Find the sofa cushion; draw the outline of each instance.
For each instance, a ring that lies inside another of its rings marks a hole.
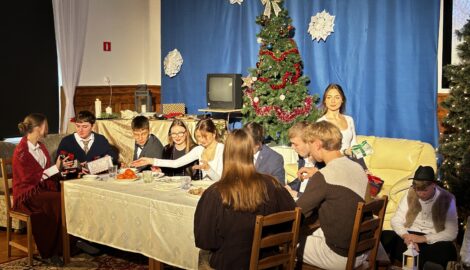
[[[370,159],[370,167],[376,169],[392,169],[408,171],[412,171],[416,168],[423,146],[424,145],[415,141],[402,139],[382,138],[376,138],[375,142],[373,146],[374,152]]]

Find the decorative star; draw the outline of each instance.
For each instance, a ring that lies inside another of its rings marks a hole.
[[[311,21],[309,25],[308,31],[312,37],[312,40],[316,39],[318,41],[322,40],[325,41],[330,34],[334,32],[334,24],[335,16],[330,15],[329,13],[324,10],[322,12],[318,13],[314,16],[311,17]]]
[[[249,88],[251,87],[254,81],[252,77],[249,75],[246,77],[242,77],[243,82],[242,87],[246,87],[245,86]]]
[[[242,0],[230,0],[230,3],[233,4],[237,4],[242,5],[240,4],[244,1]]]

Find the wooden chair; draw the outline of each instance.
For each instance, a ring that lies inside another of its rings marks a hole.
[[[23,251],[28,254],[28,265],[32,267],[33,261],[33,253],[35,248],[33,242],[32,230],[31,219],[29,215],[27,214],[11,210],[10,190],[8,183],[8,176],[6,166],[12,164],[12,159],[0,159],[0,166],[5,192],[5,198],[7,218],[7,254],[8,258],[11,257],[11,247],[14,247]],[[12,240],[12,218],[25,222],[27,226],[27,247],[21,244]]]
[[[382,198],[373,200],[367,203],[360,202],[357,207],[354,224],[353,231],[349,248],[348,258],[346,268],[347,270],[358,269],[376,269],[376,259],[380,244],[380,240],[386,207],[388,200],[388,196],[383,196]],[[356,257],[366,252],[370,252],[367,261],[362,264],[358,267],[354,268]],[[304,262],[301,269],[310,270],[315,270],[322,269],[305,263]]]
[[[287,211],[276,213],[266,216],[257,215],[256,219],[250,264],[250,270],[263,269],[270,268],[276,266],[282,265],[284,269],[293,269],[295,265],[296,250],[297,246],[301,214],[299,206],[292,211]],[[290,222],[292,223],[288,231],[262,236],[264,227]],[[264,258],[259,259],[260,249],[270,247],[280,247],[280,252]]]

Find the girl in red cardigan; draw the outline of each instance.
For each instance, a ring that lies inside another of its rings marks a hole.
[[[15,149],[13,156],[13,209],[31,215],[32,227],[32,231],[37,247],[42,258],[47,259],[51,264],[58,265],[64,264],[58,256],[62,249],[61,232],[61,199],[58,187],[58,174],[61,164],[60,157],[51,167],[51,162],[49,154],[45,146],[39,140],[47,136],[48,130],[48,125],[46,117],[42,114],[36,113],[32,113],[25,118],[23,122],[19,123],[18,127],[20,131],[24,136]]]

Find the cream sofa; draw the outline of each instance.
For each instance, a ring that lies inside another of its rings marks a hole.
[[[372,146],[374,153],[365,158],[365,162],[370,172],[384,180],[384,184],[382,189],[378,196],[385,195],[389,197],[383,228],[385,230],[391,230],[390,221],[405,190],[409,189],[411,182],[407,179],[412,176],[419,165],[430,166],[436,170],[436,157],[435,150],[430,144],[415,140],[411,140],[370,136],[358,136],[356,141],[361,142],[365,140]],[[292,159],[292,153],[288,154],[286,149],[281,153],[285,159],[286,180],[289,182],[296,178],[297,166],[296,160]]]

